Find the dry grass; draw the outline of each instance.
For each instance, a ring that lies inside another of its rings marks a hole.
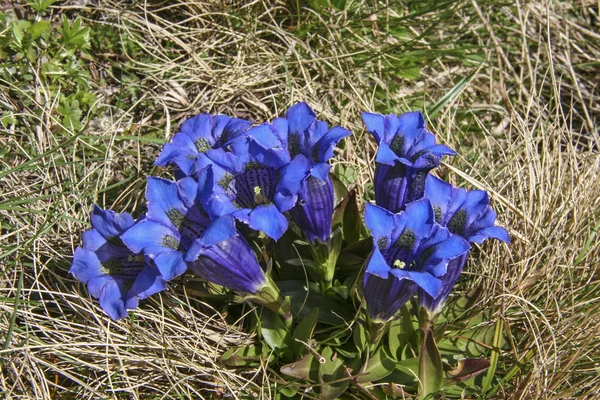
[[[471,278],[461,289],[482,285],[486,291],[481,304],[495,306],[507,329],[524,331],[524,336],[501,358],[497,398],[594,398],[600,390],[600,241],[595,237],[600,223],[600,159],[597,127],[600,117],[598,3],[588,0],[566,3],[532,2],[503,7],[473,0],[457,2],[448,16],[433,12],[407,21],[408,42],[388,34],[391,21],[405,10],[401,7],[386,11],[382,2],[377,19],[341,12],[327,14],[305,11],[300,20],[290,4],[257,1],[239,3],[231,9],[219,1],[125,4],[106,0],[101,7],[76,8],[92,23],[112,25],[142,53],[113,55],[138,76],[143,95],[132,99],[129,110],[110,107],[119,88],[115,70],[102,61],[91,65],[107,83],[97,89],[106,114],[79,137],[58,135],[55,99],[45,97],[43,85],[37,85],[36,107],[44,111],[38,125],[25,132],[9,128],[0,140],[11,152],[1,160],[0,342],[1,386],[6,398],[205,398],[221,395],[236,397],[272,398],[266,368],[243,372],[228,370],[217,364],[218,356],[231,345],[253,340],[224,321],[214,309],[188,294],[195,282],[177,281],[167,292],[147,300],[129,321],[110,322],[84,288],[68,275],[71,256],[87,226],[88,212],[94,202],[122,211],[140,210],[145,175],[158,150],[147,137],[169,138],[183,119],[199,112],[229,113],[259,121],[279,116],[292,102],[307,101],[324,120],[351,128],[354,134],[336,160],[357,169],[354,180],[361,189],[370,187],[373,147],[360,122],[360,110],[401,112],[420,104],[428,109],[466,75],[471,78],[428,124],[431,130],[461,154],[439,171],[457,184],[490,190],[501,223],[512,232],[513,245],[486,245],[468,271]],[[387,71],[390,53],[423,50],[432,59],[423,64],[418,80],[393,79]],[[450,57],[440,51],[467,42],[485,61],[481,64]],[[308,34],[297,30],[307,22],[313,24]],[[156,111],[145,110],[144,101],[156,105]],[[40,115],[39,110],[25,109],[22,114]],[[138,140],[123,140],[123,135],[135,136]]]

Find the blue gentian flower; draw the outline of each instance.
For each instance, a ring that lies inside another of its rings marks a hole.
[[[213,161],[226,173],[219,175],[209,169],[207,176],[212,182],[211,193],[206,201],[208,214],[213,219],[230,214],[255,230],[264,232],[268,236],[275,240],[279,239],[288,228],[288,219],[282,214],[295,206],[303,179],[310,173],[310,163],[302,156],[291,159],[287,150],[275,139],[273,125],[264,124],[248,131],[230,144],[231,152],[221,149],[212,153]],[[256,138],[261,137],[261,144]],[[271,140],[265,145],[267,139]]]
[[[122,240],[133,252],[143,252],[154,261],[163,278],[168,281],[184,273],[189,268],[199,276],[214,283],[251,295],[249,299],[288,316],[290,306],[280,294],[278,289],[265,275],[248,243],[236,230],[233,216],[229,214],[211,219],[207,209],[217,210],[220,198],[214,196],[212,165],[198,172],[197,179],[188,176],[176,182],[154,177],[148,179],[146,195],[148,202],[148,210],[145,219],[135,224],[120,236]]]
[[[250,130],[246,133],[259,145],[265,150],[276,148],[280,152],[290,159],[291,163],[282,172],[283,180],[291,180],[295,186],[299,181],[300,189],[289,190],[279,195],[284,198],[293,220],[313,244],[317,240],[327,242],[331,234],[331,227],[334,204],[333,186],[329,176],[330,166],[328,162],[333,156],[333,149],[341,139],[349,135],[350,131],[338,126],[330,129],[327,123],[316,119],[316,115],[306,103],[302,102],[289,108],[286,113],[285,118],[277,118],[271,123]]]
[[[373,237],[374,249],[368,260],[363,284],[368,316],[372,322],[386,322],[420,289],[434,297],[438,295],[442,287],[441,277],[445,274],[448,263],[471,249],[468,242],[458,235],[454,235],[434,221],[434,212],[430,203],[426,198],[409,204],[404,212],[394,214],[379,206],[367,204],[365,212],[365,222]]]
[[[137,308],[139,300],[166,289],[165,282],[155,265],[144,254],[131,252],[122,242],[121,235],[135,223],[133,219],[129,213],[118,214],[110,210],[104,210],[95,205],[91,215],[92,229],[83,233],[83,246],[76,249],[70,271],[77,279],[86,284],[91,295],[99,299],[100,305],[113,321],[127,316],[127,310]]]
[[[232,215],[226,215],[216,219],[205,231],[202,236],[193,243],[185,258],[194,273],[206,280],[232,289],[247,294],[243,299],[255,302],[283,315],[287,319],[291,319],[290,303],[281,294],[279,290],[272,280],[266,276],[259,264],[255,254],[248,243],[235,227],[235,222]]]
[[[427,176],[425,191],[425,198],[429,199],[433,206],[436,222],[445,227],[452,233],[460,236],[471,243],[481,244],[484,240],[494,238],[509,244],[510,240],[507,230],[494,225],[497,215],[489,205],[490,201],[487,192],[479,190],[466,191],[465,189],[452,187],[454,186],[433,176]],[[428,309],[433,314],[437,314],[441,309],[463,269],[468,253],[466,253],[448,263],[447,273],[442,278],[442,289],[436,297],[421,290],[419,296],[421,305]]]
[[[436,144],[435,136],[426,130],[423,115],[419,112],[410,112],[397,116],[393,114],[387,115],[374,114],[365,112],[361,115],[368,131],[373,134],[379,146],[376,157],[377,164],[374,181],[376,204],[394,213],[403,210],[407,204],[422,197],[424,192],[425,179],[430,170],[440,165],[442,156],[456,154],[453,150],[443,145]]]
[[[254,253],[245,239],[236,229],[233,216],[227,215],[216,219],[198,240],[192,244],[185,258],[194,273],[206,280],[244,293],[255,294],[267,284],[267,279],[256,258]]]
[[[197,195],[204,190],[199,190],[199,183],[194,178],[186,177],[176,182],[160,178],[150,177],[147,184],[146,197],[148,204],[146,218],[140,221],[126,231],[121,237],[124,243],[134,252],[142,252],[153,259],[162,276],[168,281],[184,273],[187,269],[185,255],[191,246],[203,233],[211,223]],[[202,180],[200,186],[204,184]]]
[[[186,120],[182,125],[179,132],[175,134],[170,143],[166,143],[154,165],[165,166],[171,164],[176,164],[186,177],[193,175],[212,163],[211,156],[214,150],[225,147],[229,142],[242,135],[251,126],[251,122],[241,119],[233,118],[223,115],[200,114]]]

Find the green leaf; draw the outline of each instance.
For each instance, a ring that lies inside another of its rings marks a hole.
[[[401,360],[405,358],[405,353],[413,347],[416,349],[418,346],[418,336],[415,329],[416,322],[413,323],[412,316],[406,304],[401,309],[401,317],[391,322],[388,332],[388,344],[391,355],[397,360]]]
[[[417,66],[408,64],[394,71],[396,76],[409,80],[414,80],[420,78],[421,74],[421,69]]]
[[[31,26],[31,22],[24,20],[17,20],[12,23],[12,35],[15,42],[19,47],[22,45],[23,40],[25,31]]]
[[[454,87],[441,98],[432,106],[428,108],[428,113],[430,118],[435,118],[440,111],[447,105],[457,98],[468,85],[479,71],[478,69],[467,76],[461,79]]]
[[[4,112],[0,118],[0,124],[4,125],[6,129],[8,125],[14,124],[16,123],[16,119],[15,119],[13,114],[7,111],[8,112]],[[8,153],[9,149],[8,147],[2,147],[0,150],[6,152],[0,155],[3,155]]]
[[[373,242],[370,237],[351,244],[343,249],[339,254],[336,267],[336,277],[349,275],[361,270],[367,257],[372,251]]]
[[[394,371],[390,375],[386,377],[386,381],[390,382],[394,382],[401,385],[410,386],[416,385],[418,375],[419,371],[419,358],[409,358],[397,362]]]
[[[362,368],[361,373],[358,377],[358,381],[361,383],[377,381],[386,377],[392,373],[396,366],[396,361],[382,348],[371,357],[368,360]]]
[[[341,358],[338,357],[330,347],[325,347],[321,354],[326,359],[325,363],[321,364],[318,372],[319,382],[322,384],[320,389],[322,397],[325,399],[336,399],[348,388],[350,381],[346,373],[346,368]]]
[[[82,117],[82,111],[79,106],[79,102],[76,100],[72,100],[69,104],[69,100],[68,98],[63,101],[61,101],[61,105],[56,109],[58,113],[63,116],[63,126],[69,130],[73,132],[78,132],[82,129],[82,125],[80,121]]]
[[[328,289],[327,293],[330,294],[334,294],[338,296],[343,300],[347,300],[350,295],[350,290],[347,286],[343,285],[341,286],[334,286]]]
[[[474,328],[453,332],[444,339],[449,341],[463,352],[465,356],[474,357],[478,357],[488,352],[493,346],[495,335],[495,326],[489,324]],[[508,348],[508,341],[502,336],[499,342],[499,348]]]
[[[290,337],[289,333],[284,323],[279,315],[267,309],[263,309],[261,317],[261,334],[264,340],[271,349],[281,351],[288,348]]]
[[[352,333],[354,343],[360,354],[364,352],[368,346],[368,340],[366,330],[362,323],[356,322]]]
[[[63,13],[62,18],[63,22],[61,31],[62,37],[62,42],[64,46],[72,50],[77,49],[82,50],[90,47],[90,29],[86,27],[82,27],[82,21],[80,17],[76,18],[72,25],[69,22],[68,18]]]
[[[387,398],[395,399],[406,399],[412,397],[412,396],[405,392],[403,388],[399,385],[393,382],[389,382],[388,385],[382,386],[381,388],[383,392],[387,397],[384,398],[389,399]]]
[[[296,395],[298,391],[291,387],[281,387],[276,390],[284,396],[290,398]]]
[[[436,344],[432,330],[429,328],[423,331],[423,341],[419,361],[419,400],[432,400],[436,398],[442,386],[443,380],[443,369],[441,357],[439,350]]]
[[[314,308],[302,319],[295,329],[293,334],[293,338],[301,341],[307,344],[312,337],[315,327],[317,323],[319,312],[319,308]],[[299,357],[302,353],[303,349],[305,349],[305,345],[300,342],[296,341],[293,345],[296,356]]]
[[[474,377],[486,371],[490,366],[490,361],[482,358],[476,359],[465,359],[459,360],[456,369],[446,372],[446,378],[444,381],[444,385],[454,385]]]
[[[308,2],[311,8],[318,12],[321,12],[325,10],[329,5],[329,0],[308,0]]]
[[[346,0],[331,0],[330,2],[333,7],[338,10],[344,10],[346,6]]]
[[[496,370],[500,352],[500,347],[502,343],[503,337],[503,320],[499,317],[496,322],[494,333],[492,353],[491,358],[490,367],[488,372],[484,378],[483,383],[483,392],[485,393],[489,391],[492,385],[492,384]]]
[[[38,13],[42,13],[46,11],[50,6],[56,2],[56,0],[34,0],[31,4],[30,2],[31,7]]]
[[[348,190],[346,187],[334,174],[330,174],[329,176],[332,182],[333,187],[334,191],[334,204],[337,206],[346,196],[348,192]]]
[[[260,365],[262,357],[263,358],[261,346],[248,346],[232,348],[227,351],[220,357],[220,361],[226,365],[232,367],[236,367],[255,366]]]
[[[320,296],[318,285],[310,283],[308,289],[305,285],[306,283],[302,281],[279,281],[278,285],[283,295],[291,297],[291,303],[292,313],[297,319],[302,319],[315,308],[319,308],[319,314],[318,321],[330,325],[340,325],[353,318],[353,314],[348,310],[348,307],[344,306],[333,299],[329,296]]]
[[[313,355],[307,353],[302,359],[293,363],[285,364],[280,368],[280,372],[285,375],[300,379],[311,381],[316,381],[318,377],[317,374],[320,365]]]
[[[360,235],[362,222],[356,199],[356,189],[351,189],[346,197],[347,201],[344,212],[343,219],[343,225],[342,230],[344,238],[348,244],[356,242],[360,239]]]
[[[483,287],[480,285],[465,295],[459,297],[445,305],[437,320],[438,322],[449,321],[454,323],[468,319],[472,315],[473,307],[477,302],[483,292]]]
[[[47,37],[49,33],[50,29],[50,21],[44,20],[37,22],[30,26],[27,30],[32,36],[34,40],[39,38],[43,36]]]

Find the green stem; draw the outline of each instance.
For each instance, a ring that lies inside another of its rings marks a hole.
[[[422,333],[420,354],[419,355],[419,400],[432,400],[436,398],[442,386],[443,378],[443,367],[440,352],[437,345],[433,331],[435,316],[429,313],[426,308],[422,307],[419,311],[419,325]]]
[[[368,327],[369,341],[371,344],[371,348],[376,348],[388,324],[389,323],[377,320],[375,321],[368,319]]]
[[[436,316],[430,313],[425,307],[421,307],[419,311],[419,327],[425,331],[429,330],[433,328]]]
[[[278,288],[271,278],[267,276],[267,282],[257,293],[244,296],[244,300],[249,300],[261,305],[283,316],[287,320],[292,320],[291,307],[289,298],[283,297]]]

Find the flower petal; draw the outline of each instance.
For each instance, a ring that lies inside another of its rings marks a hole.
[[[96,229],[90,229],[92,230],[85,231],[82,235],[83,247],[87,249],[95,251],[104,246],[107,242],[106,238],[101,235]]]
[[[424,245],[422,253],[426,253],[430,256],[425,260],[420,260],[424,265],[423,271],[426,271],[436,277],[441,277],[447,273],[447,266],[449,261],[459,257],[469,252],[471,247],[465,239],[458,235],[451,234],[448,238],[430,247]],[[439,227],[441,230],[446,228]]]
[[[69,271],[74,277],[83,283],[86,283],[91,280],[100,276],[104,275],[101,269],[101,263],[94,251],[78,247],[74,253],[72,265]]]
[[[381,207],[368,203],[365,208],[365,223],[371,232],[376,246],[380,238],[385,238],[388,242],[385,248],[387,248],[390,244],[391,236],[394,228],[401,229],[404,227],[394,227],[394,214]]]
[[[350,131],[341,127],[337,126],[330,130],[322,137],[318,141],[315,145],[318,149],[318,157],[313,161],[324,163],[333,157],[333,149],[341,139],[347,137],[352,133]]]
[[[388,279],[391,269],[384,257],[379,249],[375,243],[374,249],[372,253],[367,262],[366,272],[365,273],[377,276],[383,279]]]
[[[452,197],[452,192],[453,188],[452,185],[432,175],[428,175],[426,179],[424,197],[430,200],[435,212],[436,222],[443,224],[447,223],[446,216],[447,215]]]
[[[373,134],[378,144],[382,143],[384,136],[384,132],[385,120],[383,116],[379,114],[370,113],[366,112],[362,112],[362,118],[364,123],[367,129],[367,131]]]
[[[221,134],[222,137],[226,138],[226,144],[236,139],[244,134],[252,125],[250,121],[244,119],[234,118],[230,118],[229,120],[223,129],[223,131]]]
[[[140,299],[144,299],[154,294],[167,289],[166,283],[157,267],[148,264],[138,275],[129,290],[127,296],[128,299],[134,297]],[[126,309],[132,309],[137,306],[129,306],[126,300]]]
[[[266,147],[256,141],[256,140],[251,139],[248,143],[248,149],[250,160],[266,167],[277,169],[282,168],[290,162],[290,155],[287,149],[280,146]]]
[[[386,143],[380,143],[376,156],[376,162],[379,163],[394,166],[397,161],[407,165],[413,165],[410,161],[404,158],[399,157]]]
[[[102,289],[99,299],[100,305],[110,318],[116,321],[123,318],[127,317],[127,309],[126,311],[123,296],[122,287],[123,283],[114,280],[108,280]]]
[[[297,204],[290,211],[290,215],[296,224],[308,238],[310,242],[314,243],[317,238],[322,242],[327,242],[331,234],[334,198],[333,187],[332,183],[328,176],[323,180],[310,175],[304,182],[302,190],[300,191]]]
[[[427,198],[421,200],[412,202],[406,206],[406,228],[412,231],[416,236],[421,238],[429,236],[434,222],[434,212],[430,202]]]
[[[408,149],[416,144],[416,140],[420,137],[425,126],[424,117],[420,111],[402,113],[399,117],[392,114],[386,117],[386,122],[388,122],[394,118],[398,128],[393,129],[389,128],[387,130],[389,133],[386,139],[387,143],[390,143],[396,135],[402,135],[404,138],[404,142],[403,153],[408,153]]]
[[[169,227],[154,221],[146,219],[139,222],[125,232],[121,237],[126,246],[135,254],[142,252],[153,258],[163,252],[174,250],[174,243],[179,242],[181,238],[179,232]]]
[[[181,275],[186,272],[187,266],[184,261],[182,252],[173,250],[162,252],[155,257],[154,256],[154,261],[164,280],[169,281]]]
[[[197,196],[198,188],[198,184],[197,180],[190,177],[180,179],[177,183],[178,194],[183,203],[186,208],[191,208],[194,204]]]
[[[184,165],[180,165],[180,162],[187,159],[192,159],[197,155],[198,151],[193,141],[189,136],[178,134],[176,134],[170,143],[165,144],[154,165],[166,167],[168,164],[177,163],[185,174],[190,174],[194,171],[185,167],[188,166],[193,166],[193,162],[188,163],[184,163]]]
[[[160,178],[149,177],[147,182],[146,197],[148,204],[147,218],[161,223],[168,226],[174,224],[168,214],[176,212],[184,216],[186,209],[185,205],[179,195],[177,183],[172,181]]]
[[[326,163],[318,163],[314,165],[310,171],[310,175],[322,181],[330,180],[329,179],[329,172],[331,168],[331,165]]]
[[[246,221],[251,228],[255,230],[264,232],[268,236],[276,241],[285,233],[288,227],[288,222],[286,218],[273,203],[268,205],[260,205],[250,212]]]
[[[287,146],[287,124],[276,126],[274,121],[272,124],[264,123],[247,131],[246,135],[253,140],[265,148],[281,147],[283,145]],[[279,134],[278,127],[283,128],[285,125],[285,130],[283,134]],[[279,118],[279,120],[287,121],[286,120]]]
[[[286,166],[280,171],[280,179],[277,185],[274,198],[274,201],[280,211],[283,212],[287,211],[293,207],[297,201],[297,196],[301,188],[304,181],[310,173],[311,169],[311,163],[304,155],[299,154]]]
[[[365,274],[363,284],[367,313],[372,321],[377,321],[386,322],[396,314],[404,304],[412,298],[418,286],[409,280],[399,280],[392,276],[387,279],[383,279],[375,275]]]
[[[438,314],[453,288],[464,267],[467,256],[467,254],[463,254],[463,255],[450,261],[447,266],[447,273],[441,277],[442,283],[442,288],[440,292],[436,297],[432,297],[421,289],[419,291],[419,304],[434,314]]]
[[[400,280],[405,279],[410,280],[416,284],[428,294],[433,297],[437,297],[440,292],[442,288],[442,284],[441,280],[426,272],[413,271],[397,269],[393,269],[390,273]]]
[[[235,222],[232,216],[227,215],[213,221],[207,228],[200,239],[195,242],[205,247],[207,247],[224,241],[238,234],[235,226]],[[190,261],[195,260],[191,247],[185,260]]]
[[[502,241],[506,243],[510,243],[510,237],[506,229],[498,226],[490,226],[476,231],[473,235],[469,236],[469,240],[473,243],[481,244],[484,240],[494,238]]]
[[[94,204],[94,207],[90,217],[92,226],[95,229],[106,239],[118,236],[134,224],[134,221],[130,214],[126,213],[118,214],[111,210],[104,210]]]
[[[207,280],[238,291],[254,294],[266,283],[266,278],[253,252],[245,239],[237,233],[224,241],[205,246],[201,244],[201,240],[196,241],[190,250],[188,258],[191,262],[190,267],[197,275]]]
[[[308,130],[311,125],[316,119],[316,115],[308,105],[308,104],[304,102],[300,102],[290,107],[287,111],[285,117],[289,122],[289,132],[292,133],[301,134]]]

